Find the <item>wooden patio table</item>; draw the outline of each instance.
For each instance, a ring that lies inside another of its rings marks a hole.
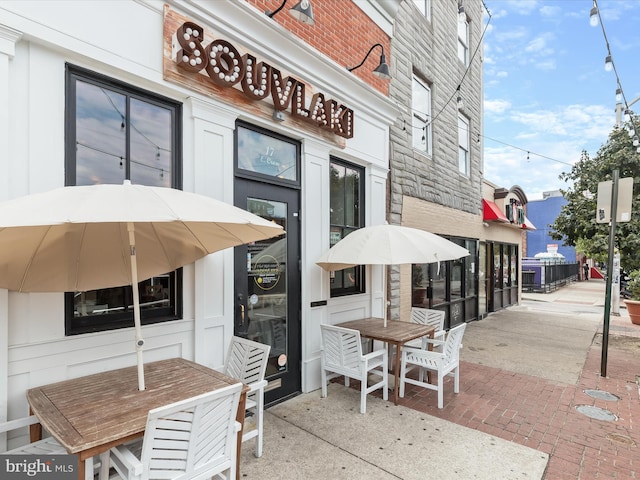
[[[174,358],[145,364],[145,374],[146,390],[138,391],[137,366],[103,372],[29,389],[27,397],[32,413],[36,415],[43,427],[71,454],[77,454],[79,458],[78,480],[93,479],[93,465],[90,460],[85,473],[85,462],[92,457],[143,435],[149,410],[234,384],[239,381],[207,367],[181,358]],[[244,427],[247,385],[242,390],[236,419]],[[242,438],[242,429],[238,434],[237,479],[240,475],[239,463]]]
[[[387,327],[384,326],[384,319],[380,318],[365,318],[336,324],[337,326],[357,330],[360,332],[361,336],[384,342],[388,344],[389,360],[391,360],[392,351],[391,346],[395,345],[396,349],[396,353],[394,365],[394,405],[398,403],[399,380],[401,357],[401,349],[404,344],[412,340],[426,336],[433,339],[435,330],[433,326],[406,322],[402,321],[387,321]]]

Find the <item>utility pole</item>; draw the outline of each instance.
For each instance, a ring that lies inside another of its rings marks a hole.
[[[631,217],[633,190],[633,177],[627,177],[619,180],[619,170],[615,168],[612,172],[612,181],[599,182],[596,215],[596,223],[610,223],[609,235],[608,258],[604,315],[601,368],[601,376],[606,378],[607,366],[608,343],[612,293],[612,284],[614,277],[618,278],[618,275],[614,275],[615,247],[615,235],[617,222],[629,222]],[[619,288],[616,291],[619,296]]]
[[[611,214],[609,238],[608,261],[606,285],[606,292],[603,331],[601,362],[601,377],[606,377],[608,350],[608,343],[611,303],[611,290],[613,275],[613,264],[615,249],[615,236],[617,209],[618,189],[618,178],[619,172],[616,168],[612,173],[612,188],[610,208],[611,208]]]

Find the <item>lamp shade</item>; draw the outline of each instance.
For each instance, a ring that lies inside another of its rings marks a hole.
[[[310,0],[300,0],[295,6],[290,9],[290,14],[295,18],[300,21],[309,25],[315,25],[315,20],[313,14],[311,5]]]
[[[380,60],[380,64],[373,70],[373,74],[381,79],[388,80],[392,78],[388,64],[386,63],[386,59],[384,54],[382,54]]]

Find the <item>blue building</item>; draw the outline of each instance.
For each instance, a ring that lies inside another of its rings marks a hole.
[[[562,207],[568,203],[559,190],[556,191],[544,192],[542,200],[530,200],[527,205],[527,216],[536,227],[536,230],[528,230],[526,233],[526,257],[533,257],[538,253],[547,251],[547,245],[557,245],[557,252],[563,255],[567,263],[572,263],[576,262],[576,254],[575,247],[563,245],[562,241],[552,239],[550,235],[551,230],[550,225],[553,224],[560,212]]]

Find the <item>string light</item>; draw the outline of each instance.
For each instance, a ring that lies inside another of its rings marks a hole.
[[[598,10],[596,2],[594,0],[593,5],[590,11],[590,25],[594,27],[598,26]]]
[[[468,73],[478,52],[479,48],[482,44],[485,35],[487,31],[492,17],[491,13],[483,0],[483,6],[489,17],[482,34],[465,70],[458,86],[448,99],[443,106],[431,120],[427,125],[434,122],[444,111],[454,98],[455,96],[458,104],[462,104],[463,100],[461,96],[459,95],[462,84]],[[465,12],[460,1],[459,7]]]
[[[616,93],[616,110],[617,114],[616,123],[616,127],[623,127],[620,124],[619,113],[624,105],[624,120],[627,124],[626,127],[629,137],[633,139],[633,143],[636,147],[636,151],[640,154],[640,144],[636,145],[637,133],[638,130],[635,123],[635,119],[630,109],[630,105],[627,100],[623,90],[618,72],[612,55],[610,46],[602,18],[598,7],[597,0],[593,0],[593,6],[590,12],[590,25],[595,26],[600,25],[605,42],[607,51],[607,55],[605,59],[605,70],[614,72],[616,79],[617,86]],[[636,100],[630,103],[635,103]]]
[[[605,59],[605,71],[609,71],[608,72],[613,70],[613,63],[611,55],[607,55]]]
[[[480,143],[482,138],[498,143],[523,152],[526,152],[527,156],[527,160],[530,161],[530,155],[532,155],[548,160],[565,165],[572,167],[574,164],[567,162],[541,154],[537,153],[521,147],[493,138],[487,136],[480,133],[481,132],[476,132],[477,138],[477,143]],[[452,124],[445,122],[441,122],[445,125],[449,126],[453,128],[459,128],[458,124]],[[428,124],[424,126],[413,126],[413,128],[419,129],[425,132]],[[412,111],[422,115],[426,115],[427,114],[418,110],[412,109]],[[423,132],[422,141],[425,141],[425,137]]]

